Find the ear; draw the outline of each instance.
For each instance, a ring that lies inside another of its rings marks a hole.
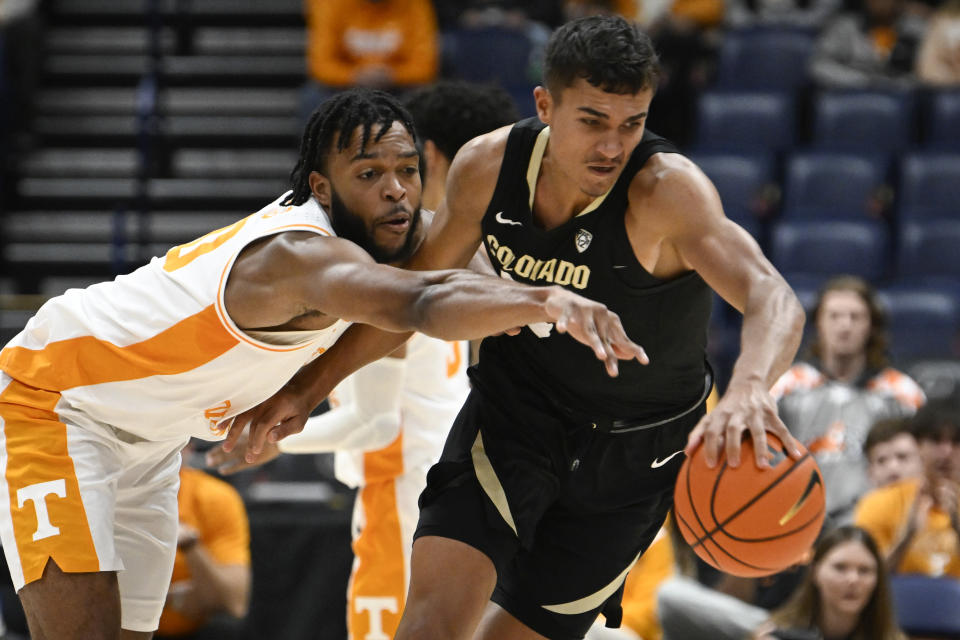
[[[308,177],[308,182],[313,195],[324,208],[329,208],[331,201],[331,187],[329,179],[322,174],[316,171],[311,171]]]
[[[552,113],[555,106],[554,98],[548,89],[542,86],[536,86],[534,90],[535,105],[539,119],[546,124],[549,125],[552,117]]]

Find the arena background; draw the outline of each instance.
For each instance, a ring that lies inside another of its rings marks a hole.
[[[3,24],[0,75],[2,174],[0,205],[0,344],[11,338],[47,297],[127,272],[178,244],[230,223],[269,202],[285,189],[300,135],[299,99],[305,76],[302,0],[47,0],[18,22]],[[960,89],[933,90],[907,84],[894,90],[817,90],[806,69],[817,34],[811,27],[722,29],[706,41],[713,48],[698,82],[681,88],[678,119],[660,121],[718,186],[728,215],[751,232],[808,306],[823,280],[840,272],[861,275],[879,287],[890,314],[893,362],[913,375],[931,395],[947,395],[960,377]],[[235,481],[247,500],[253,533],[254,593],[247,625],[249,637],[342,638],[345,581],[349,571],[350,492],[333,480],[328,457],[286,457]],[[537,49],[527,34],[500,26],[444,31],[440,34],[444,76],[499,83],[515,97],[523,115],[533,114],[531,90],[538,80]],[[739,321],[735,312],[718,300],[711,325],[710,353],[722,387],[738,348]],[[654,128],[660,97],[653,102]]]

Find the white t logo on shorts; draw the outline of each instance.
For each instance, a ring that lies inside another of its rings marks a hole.
[[[33,542],[52,536],[59,535],[60,529],[50,523],[47,507],[46,496],[53,494],[60,498],[66,498],[66,487],[64,479],[50,481],[31,485],[17,490],[18,508],[23,508],[26,501],[32,501],[36,512],[38,526],[36,531],[33,535]]]
[[[390,640],[390,636],[384,633],[382,622],[382,612],[386,611],[394,614],[398,612],[398,603],[396,597],[356,597],[355,602],[355,608],[357,612],[368,611],[370,624],[369,632],[364,636],[364,640]]]

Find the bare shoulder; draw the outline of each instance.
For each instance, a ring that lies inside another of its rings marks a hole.
[[[512,124],[472,139],[459,150],[451,166],[447,184],[448,196],[464,195],[481,202],[485,205],[493,195],[493,190],[500,172],[508,138]]]
[[[249,272],[251,277],[266,279],[273,279],[279,274],[288,274],[291,267],[301,267],[308,263],[319,267],[325,262],[337,262],[353,258],[359,260],[367,259],[372,260],[365,252],[353,243],[336,237],[329,237],[306,231],[287,231],[256,240],[245,247],[238,257],[231,274],[231,278]]]
[[[229,274],[224,293],[228,313],[240,328],[281,326],[294,318],[315,309],[304,305],[309,291],[319,288],[328,276],[333,277],[347,269],[373,264],[373,259],[357,245],[341,238],[322,236],[311,232],[289,231],[256,240],[245,247],[237,258]]]
[[[630,187],[629,198],[631,212],[640,215],[646,223],[653,223],[667,235],[720,220],[724,217],[719,197],[711,181],[691,160],[678,153],[655,153],[633,179]]]

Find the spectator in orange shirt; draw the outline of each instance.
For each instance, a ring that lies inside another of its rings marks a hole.
[[[960,578],[960,431],[960,411],[947,400],[929,406],[916,417],[914,426],[925,468],[925,476],[881,488],[865,496],[857,506],[856,523],[871,532],[883,551],[892,571],[900,573],[918,573],[936,577],[947,575]]]
[[[307,63],[310,82],[305,88],[301,114],[307,117],[317,105],[337,91],[356,86],[387,90],[392,92],[430,83],[438,76],[438,32],[436,16],[431,0],[308,0],[306,4],[307,32]]]
[[[193,448],[189,445],[183,450],[184,463],[181,468],[178,501],[180,530],[171,584],[156,635],[156,639],[173,638],[180,640],[217,640],[240,637],[240,621],[247,613],[251,580],[249,526],[242,498],[232,486],[187,464]]]

